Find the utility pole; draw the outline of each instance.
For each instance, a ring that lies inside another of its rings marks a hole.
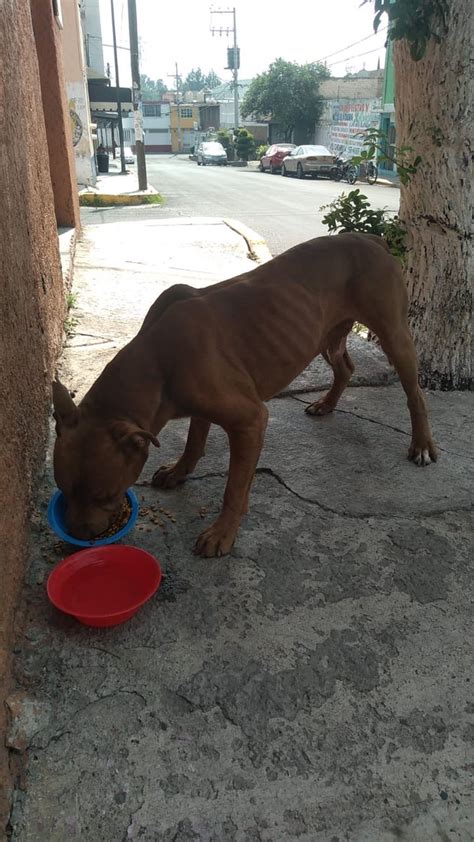
[[[181,132],[180,113],[180,109],[179,86],[180,78],[178,70],[178,65],[179,64],[175,63],[175,74],[168,74],[168,77],[175,78],[176,88],[176,100],[177,128],[177,132],[178,154],[181,150]]]
[[[136,0],[128,0],[129,33],[132,81],[132,95],[134,114],[136,152],[139,190],[147,190],[147,179],[143,127],[143,119],[141,105],[141,94],[139,64],[138,34],[137,23]]]
[[[215,9],[211,7],[210,11],[211,15],[211,25],[210,30],[213,35],[217,33],[221,36],[233,34],[233,48],[228,49],[228,67],[225,69],[231,69],[233,73],[234,113],[234,132],[239,128],[239,100],[238,77],[238,72],[240,65],[240,51],[237,45],[236,16],[236,9]],[[232,27],[228,26],[221,27],[213,26],[212,21],[212,15],[216,14],[233,15],[233,23]]]
[[[110,0],[111,4],[112,27],[115,69],[116,94],[117,98],[118,122],[121,160],[121,174],[126,174],[126,168],[124,150],[124,141],[120,92],[118,61],[115,22],[114,5],[114,0]]]
[[[233,11],[233,32],[234,36],[233,53],[233,66],[234,88],[234,116],[235,130],[239,128],[239,101],[238,78],[238,72],[240,61],[237,44],[236,19],[236,10],[234,6]]]

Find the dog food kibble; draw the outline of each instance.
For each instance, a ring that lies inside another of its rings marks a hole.
[[[105,531],[96,536],[97,539],[101,539],[113,536],[123,528],[130,518],[131,512],[131,504],[127,496],[123,504],[122,510],[116,521]]]

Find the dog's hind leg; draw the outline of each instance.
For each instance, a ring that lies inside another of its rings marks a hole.
[[[155,472],[152,478],[152,485],[156,487],[165,488],[174,488],[178,485],[183,483],[188,475],[193,472],[199,459],[204,455],[206,442],[210,427],[210,422],[203,419],[193,417],[191,419],[185,449],[182,455],[178,461],[170,465],[163,465]]]
[[[327,349],[323,354],[324,358],[332,368],[334,376],[334,381],[328,393],[322,398],[306,407],[305,411],[311,415],[323,416],[334,410],[355,369],[354,365],[347,351],[346,346],[347,335],[351,330],[353,322],[347,321],[337,326],[328,336]]]
[[[411,444],[408,453],[408,458],[413,461],[419,466],[425,466],[437,460],[437,451],[432,437],[425,400],[418,383],[418,362],[415,348],[408,324],[402,324],[395,329],[377,331],[382,347],[398,374],[402,385],[407,397],[407,403],[411,418],[412,434]]]

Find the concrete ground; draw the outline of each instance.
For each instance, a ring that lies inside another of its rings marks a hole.
[[[46,525],[46,507],[54,485],[49,453],[31,528],[31,552],[16,659],[17,690],[7,701],[12,719],[8,739],[13,757],[25,759],[26,769],[14,792],[9,831],[14,842],[125,842],[132,839],[153,842],[392,842],[464,842],[474,839],[469,763],[472,759],[472,652],[470,645],[472,438],[472,396],[466,393],[427,393],[440,461],[420,470],[406,460],[410,425],[403,392],[379,350],[356,337],[351,341],[358,388],[348,388],[336,413],[323,419],[309,418],[302,409],[329,381],[327,366],[319,361],[269,404],[270,422],[246,517],[230,557],[205,561],[191,555],[194,539],[220,508],[227,467],[227,445],[221,430],[212,429],[206,456],[186,485],[176,491],[156,492],[147,484],[158,464],[176,459],[186,439],[186,422],[175,422],[160,435],[161,449],[153,452],[135,489],[143,505],[142,516],[127,542],[150,550],[160,561],[166,578],[155,596],[129,623],[107,630],[89,629],[51,608],[44,587],[53,565],[72,549],[58,543]],[[151,301],[169,284],[180,281],[203,285],[249,268],[249,241],[218,219],[88,226],[77,245],[74,281],[78,324],[62,358],[62,378],[81,396],[111,356],[135,333]]]

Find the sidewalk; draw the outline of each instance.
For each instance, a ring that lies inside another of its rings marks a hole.
[[[94,631],[55,611],[48,602],[44,584],[53,565],[70,551],[47,530],[46,507],[54,486],[50,451],[31,528],[31,554],[23,608],[26,623],[15,656],[18,689],[7,702],[11,716],[9,747],[28,769],[15,789],[10,825],[13,842],[129,842],[337,842],[419,842],[472,840],[473,814],[467,778],[472,679],[468,629],[471,537],[472,452],[469,429],[473,397],[466,393],[428,393],[435,436],[441,448],[439,464],[420,470],[406,460],[409,424],[404,394],[378,349],[353,336],[351,343],[358,387],[347,389],[335,414],[319,420],[308,417],[302,410],[330,380],[326,364],[318,360],[269,406],[270,421],[246,516],[230,557],[204,561],[192,555],[193,540],[219,509],[227,467],[227,446],[222,430],[212,429],[205,457],[183,488],[156,493],[147,483],[158,465],[174,460],[183,448],[188,422],[174,422],[160,435],[161,449],[152,453],[136,489],[145,510],[154,505],[166,510],[159,526],[144,513],[127,540],[159,557],[166,579],[154,598],[127,624]],[[77,244],[73,289],[77,296],[77,328],[62,357],[62,379],[81,397],[106,363],[136,331],[151,302],[167,285],[184,281],[200,287],[256,266],[248,255],[257,243],[261,259],[268,257],[258,235],[219,219],[168,220],[87,226]]]
[[[81,206],[94,206],[98,204],[105,206],[115,205],[120,206],[128,206],[144,204],[159,204],[162,200],[157,190],[149,184],[146,190],[139,190],[137,170],[135,165],[122,174],[120,159],[113,159],[109,157],[109,172],[99,174],[95,186],[89,186],[78,192]]]

